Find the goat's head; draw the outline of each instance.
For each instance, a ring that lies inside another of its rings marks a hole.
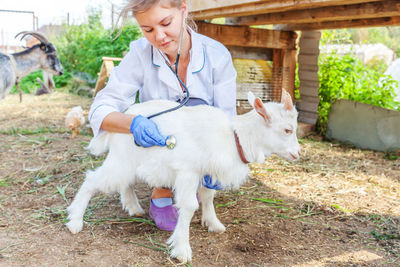
[[[42,34],[37,32],[28,31],[24,31],[19,33],[14,37],[17,38],[20,34],[21,36],[21,41],[25,36],[30,35],[34,37],[38,40],[40,41],[39,48],[42,53],[41,57],[40,58],[40,64],[42,69],[46,71],[55,75],[62,75],[63,73],[63,68],[57,56],[56,48],[55,48],[53,44],[48,41],[46,37]]]
[[[262,127],[257,127],[259,139],[258,145],[262,146],[265,156],[269,156],[272,153],[289,160],[295,160],[299,159],[300,153],[300,147],[296,136],[297,124],[297,117],[298,113],[293,105],[291,97],[287,91],[283,89],[280,103],[270,102],[263,104],[261,100],[257,98],[250,91],[248,94],[248,100],[250,104],[258,114],[260,119],[258,120],[262,125]]]

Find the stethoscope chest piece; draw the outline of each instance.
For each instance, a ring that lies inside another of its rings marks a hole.
[[[173,135],[169,135],[166,139],[166,146],[167,148],[172,150],[173,149],[175,148],[176,143],[176,139]]]

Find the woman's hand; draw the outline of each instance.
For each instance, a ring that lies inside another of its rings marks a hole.
[[[157,145],[158,146],[165,146],[166,144],[165,139],[160,133],[156,124],[152,121],[140,115],[138,115],[133,118],[130,128],[130,132],[133,134],[135,142],[139,145],[143,147],[149,147]]]

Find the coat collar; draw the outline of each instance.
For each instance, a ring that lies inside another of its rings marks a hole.
[[[205,61],[205,51],[202,42],[200,34],[196,33],[196,32],[189,28],[191,38],[192,46],[190,52],[190,57],[189,70],[194,74],[199,72],[204,69]],[[152,63],[154,67],[165,69],[172,73],[169,69],[165,62],[165,59],[160,55],[159,51],[152,46],[151,52],[152,50]],[[167,59],[165,55],[163,56]]]
[[[168,91],[169,99],[174,99],[182,95],[182,91],[179,82],[176,77],[174,72],[168,67],[164,59],[169,60],[168,59],[165,55],[165,59],[163,57],[157,49],[152,46],[151,45],[152,59],[152,63],[157,73],[158,78],[165,86],[166,84],[166,88]]]
[[[205,51],[202,40],[200,35],[191,29],[190,30],[192,41],[192,48],[190,52],[191,59],[190,62],[190,69],[192,73],[192,74],[197,73],[203,70],[205,63]]]
[[[162,56],[159,51],[155,48],[151,46],[151,56],[153,67],[157,70],[158,74],[158,79],[167,86],[168,94],[171,99],[183,98],[183,93],[181,87],[177,78],[174,73],[167,65],[165,61],[168,58],[164,55]],[[205,52],[201,38],[201,35],[197,34],[197,33],[190,29],[190,33],[192,42],[192,47],[190,51],[190,63],[189,61],[186,83],[186,87],[190,90],[194,82],[194,78],[193,75],[202,71],[204,67],[205,63]]]

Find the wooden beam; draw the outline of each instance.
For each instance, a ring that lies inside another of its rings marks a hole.
[[[264,0],[220,0],[216,1],[212,0],[192,0],[191,3],[190,9],[193,11],[200,11],[206,9],[212,9],[226,7],[230,7],[239,5],[248,4],[259,2],[267,2]]]
[[[282,30],[298,30],[302,31],[315,30],[329,29],[352,28],[372,27],[393,26],[400,26],[400,16],[394,16],[396,17],[391,17],[371,19],[361,19],[351,20],[337,21],[333,21],[314,23],[299,24],[285,25],[278,25],[277,29]]]
[[[265,48],[251,47],[228,46],[227,46],[226,46],[228,49],[233,59],[234,58],[248,59],[257,60],[263,60],[268,61],[272,60],[272,49]]]
[[[277,24],[290,24],[311,23],[327,21],[335,21],[353,19],[363,19],[384,17],[399,16],[400,14],[400,0],[390,0],[390,1],[367,3],[362,4],[346,5],[327,7],[302,10],[289,11],[278,13],[265,14],[241,17],[233,18],[229,20],[229,24],[240,25],[254,25]]]
[[[295,49],[296,45],[295,43],[297,36],[296,32],[286,31],[280,31],[263,29],[251,28],[247,26],[233,26],[213,24],[202,22],[196,22],[198,28],[198,32],[203,34],[220,42],[227,46],[254,47],[276,49]]]
[[[193,16],[194,20],[203,20],[222,17],[231,17],[252,15],[286,11],[293,10],[303,9],[324,7],[340,5],[344,5],[361,3],[381,1],[385,0],[280,0],[258,1],[251,1],[247,0],[243,1],[235,0],[192,0],[191,13]]]

